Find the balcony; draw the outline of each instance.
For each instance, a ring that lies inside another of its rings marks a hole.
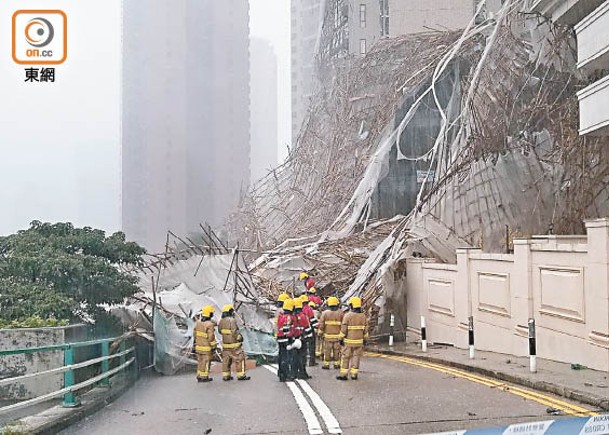
[[[594,83],[577,93],[580,109],[580,135],[604,136],[609,134],[609,75]]]
[[[602,4],[604,0],[534,0],[530,11],[537,12],[552,19],[556,23],[574,26],[576,24]]]
[[[578,49],[578,67],[588,74],[598,70],[609,69],[609,1],[604,1],[606,2],[578,23],[575,27],[577,37]]]

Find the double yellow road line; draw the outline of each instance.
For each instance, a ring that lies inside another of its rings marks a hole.
[[[370,352],[365,352],[366,356],[391,360],[416,366],[430,369],[459,378],[465,379],[480,384],[516,395],[524,398],[561,411],[565,414],[573,416],[594,416],[599,415],[597,412],[560,400],[548,395],[543,394],[505,382],[500,381],[487,377],[470,373],[459,369],[407,357],[389,355]]]

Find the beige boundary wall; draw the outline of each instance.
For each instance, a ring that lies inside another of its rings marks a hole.
[[[514,241],[514,254],[487,254],[478,249],[457,249],[457,265],[441,264],[425,259],[409,259],[407,267],[407,296],[408,326],[419,330],[421,314],[426,317],[428,342],[437,343],[449,343],[461,348],[468,348],[468,317],[474,316],[475,348],[511,355],[528,356],[528,318],[535,318],[537,330],[537,357],[564,362],[582,364],[598,370],[609,370],[609,219],[600,219],[586,222],[587,236],[536,236],[530,239]]]

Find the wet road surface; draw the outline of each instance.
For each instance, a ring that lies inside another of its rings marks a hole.
[[[218,373],[212,383],[196,383],[193,373],[167,377],[152,375],[144,377],[127,393],[105,408],[62,433],[67,435],[122,434],[306,434],[330,433],[359,434],[410,434],[504,425],[527,421],[551,420],[557,417],[547,413],[549,395],[531,396],[482,381],[462,377],[456,373],[406,363],[397,359],[365,357],[362,362],[359,381],[336,381],[337,370],[321,370],[320,366],[308,369],[313,378],[306,382],[280,383],[270,367],[259,367],[249,372],[253,379],[243,382],[223,382]]]

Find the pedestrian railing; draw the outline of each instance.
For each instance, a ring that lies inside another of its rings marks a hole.
[[[135,362],[135,347],[126,348],[126,336],[119,337],[65,344],[0,351],[0,357],[4,356],[54,351],[64,351],[64,366],[29,374],[7,378],[0,380],[0,387],[26,380],[31,380],[50,375],[63,373],[64,379],[64,384],[62,389],[0,408],[0,415],[23,408],[47,401],[54,398],[63,396],[63,407],[77,407],[80,403],[74,392],[95,384],[103,386],[110,386],[110,377],[124,370]],[[87,347],[100,346],[101,356],[74,364],[74,349]],[[75,384],[74,370],[95,365],[100,364],[101,373],[86,380]],[[119,341],[120,345],[118,352],[110,354],[110,343]],[[110,369],[110,361],[117,358],[119,359],[118,365]],[[132,354],[128,360],[128,354]]]

